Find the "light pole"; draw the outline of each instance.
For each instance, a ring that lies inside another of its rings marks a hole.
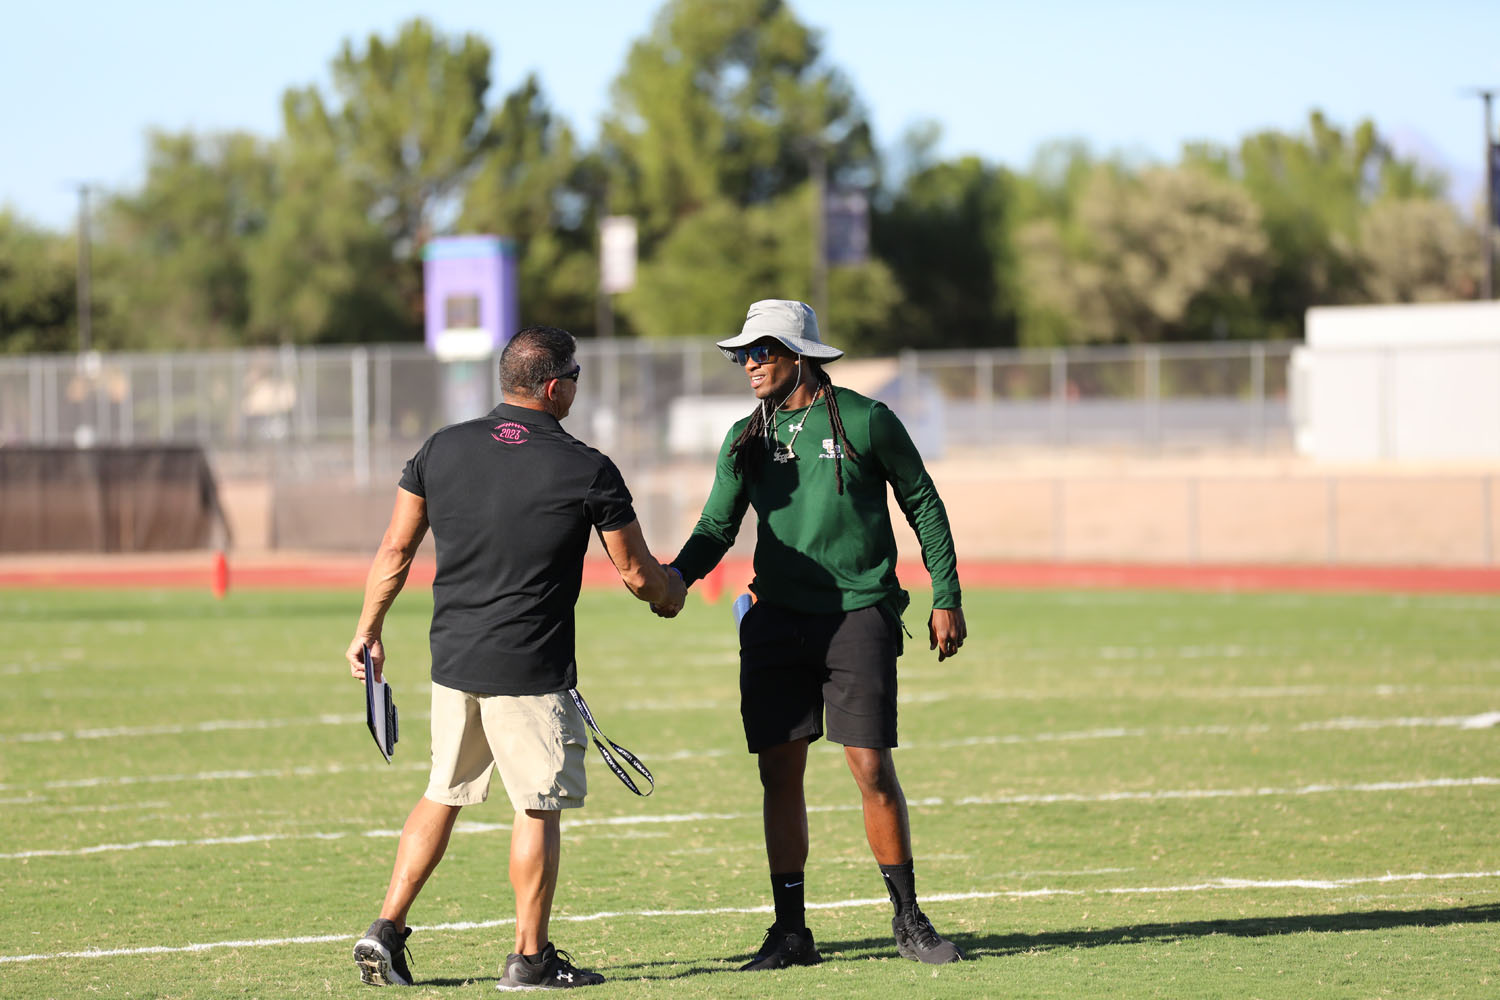
[[[812,253],[811,286],[812,304],[819,319],[820,329],[827,331],[828,264],[826,223],[827,217],[827,156],[820,137],[813,141],[809,159],[810,172],[812,183]]]
[[[1481,230],[1484,258],[1482,281],[1482,298],[1487,301],[1494,298],[1495,243],[1493,231],[1495,220],[1496,145],[1494,139],[1492,119],[1492,103],[1496,91],[1492,89],[1475,89],[1475,93],[1482,99],[1484,107],[1484,184],[1485,188],[1484,197],[1485,210]]]
[[[81,355],[91,351],[91,254],[89,196],[90,187],[87,183],[78,185],[80,200],[78,219],[78,268],[77,283],[78,349]]]

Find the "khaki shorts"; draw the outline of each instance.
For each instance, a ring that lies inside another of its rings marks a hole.
[[[586,793],[585,765],[586,731],[584,720],[567,692],[529,696],[488,695],[463,692],[434,683],[432,687],[432,769],[425,797],[440,804],[459,806],[482,803],[488,796],[493,769],[497,768],[515,810],[554,810],[582,807]]]

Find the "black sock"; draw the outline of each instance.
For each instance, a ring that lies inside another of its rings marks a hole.
[[[913,859],[897,865],[879,865],[880,869],[897,916],[916,903]]]
[[[776,925],[784,930],[791,931],[801,931],[805,926],[804,893],[804,873],[800,871],[787,873],[772,873],[771,878]]]

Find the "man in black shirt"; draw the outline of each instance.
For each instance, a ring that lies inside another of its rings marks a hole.
[[[603,982],[603,976],[578,968],[549,941],[548,928],[560,857],[560,810],[583,805],[585,726],[567,691],[576,685],[574,613],[589,536],[597,530],[626,587],[668,618],[682,608],[686,587],[651,556],[621,475],[609,459],[563,431],[558,422],[570,412],[580,373],[572,335],[552,327],[520,330],[501,354],[500,379],[505,401],[484,417],[443,428],[431,437],[406,466],[389,526],[369,572],[360,621],[346,655],[354,678],[364,680],[363,649],[368,646],[376,680],[383,674],[382,625],[430,525],[437,549],[430,637],[433,690],[431,777],[426,791],[405,822],[382,912],[353,950],[364,983],[408,986],[412,980],[404,958],[408,910],[442,857],[461,807],[486,799],[492,771],[498,767],[515,811],[509,870],[517,907],[515,950],[505,961],[500,989],[568,988]]]

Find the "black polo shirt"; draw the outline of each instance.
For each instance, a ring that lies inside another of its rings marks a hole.
[[[502,403],[485,417],[445,427],[430,437],[405,467],[399,486],[423,498],[436,549],[435,604],[430,634],[433,680],[450,688],[486,694],[527,695],[559,692],[576,685],[574,608],[580,591],[583,559],[594,529],[617,530],[636,520],[631,497],[612,460],[569,435],[550,414]]]

